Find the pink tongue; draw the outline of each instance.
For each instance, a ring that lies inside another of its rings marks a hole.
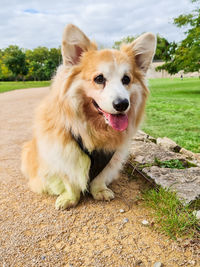
[[[105,117],[106,117],[108,121],[110,126],[114,129],[118,131],[124,131],[128,126],[128,116],[124,114],[117,114],[115,115],[104,112],[103,112]]]

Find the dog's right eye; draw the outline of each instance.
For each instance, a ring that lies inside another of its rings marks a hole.
[[[122,79],[123,86],[124,85],[128,85],[130,83],[130,79],[129,76],[125,75],[124,75]]]
[[[94,78],[94,82],[98,84],[105,84],[106,80],[102,74],[99,75]]]

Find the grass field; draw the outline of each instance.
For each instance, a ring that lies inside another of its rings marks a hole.
[[[33,88],[38,87],[42,87],[49,86],[50,85],[50,81],[27,81],[25,82],[0,82],[0,93],[9,91],[18,89]]]
[[[178,78],[170,79],[169,77],[165,79],[152,79],[149,81],[149,85],[151,93],[148,102],[146,110],[146,117],[142,127],[145,132],[155,137],[162,137],[166,136],[177,142],[181,146],[198,153],[200,152],[200,78],[186,78],[182,80]]]
[[[181,146],[198,153],[200,152],[200,78],[186,78],[182,80],[178,78],[173,79],[167,78],[165,79],[152,79],[149,81],[149,85],[151,93],[147,105],[146,114],[146,118],[143,124],[143,130],[154,137],[162,137],[166,136],[172,139]],[[0,82],[0,92],[4,92],[17,89],[50,86],[50,81],[43,81],[41,82]]]
[[[150,213],[154,219],[155,225],[153,225],[153,228],[158,230],[166,234],[171,238],[175,239],[180,237],[200,238],[200,226],[198,220],[194,214],[194,210],[199,210],[199,201],[197,200],[192,204],[182,203],[177,197],[176,193],[158,186],[157,188],[148,189],[142,193],[145,207],[146,205],[149,209]]]

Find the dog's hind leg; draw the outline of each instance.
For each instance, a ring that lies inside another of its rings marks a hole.
[[[46,181],[45,190],[48,194],[53,195],[58,195],[62,194],[65,190],[65,186],[62,180],[59,176],[59,175],[54,174],[56,175],[53,175],[47,178]]]
[[[41,163],[38,159],[38,153],[37,148],[36,141],[37,140],[33,139],[30,141],[25,143],[23,147],[21,158],[21,170],[25,177],[28,178],[29,182],[29,185],[32,191],[38,193],[42,193],[45,191],[44,187],[44,183],[40,176],[41,175],[38,175],[39,166]]]
[[[75,206],[78,204],[80,197],[81,189],[76,186],[77,185],[70,184],[65,178],[63,182],[64,188],[64,189],[61,194],[57,197],[55,205],[56,210],[57,209],[63,209],[61,210]]]

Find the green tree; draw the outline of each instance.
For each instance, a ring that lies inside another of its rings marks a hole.
[[[47,77],[50,77],[51,78],[57,68],[61,63],[62,58],[61,54],[61,50],[60,48],[56,49],[57,48],[51,48],[49,51],[49,53],[48,60],[45,61],[45,65],[46,73]]]
[[[44,61],[44,60],[48,59],[49,52],[48,48],[44,47],[38,47],[32,50],[27,50],[26,53],[27,59],[31,60],[29,61],[34,61],[39,63],[43,63]]]
[[[34,80],[50,80],[56,69],[60,64],[62,59],[60,46],[59,48],[53,48],[49,49],[45,47],[38,47],[32,50],[30,49],[24,50],[15,45],[12,45],[4,49],[0,49],[0,80],[15,80],[19,79]]]
[[[10,80],[14,79],[12,72],[11,72],[5,64],[4,61],[4,50],[0,50],[0,80]]]
[[[51,79],[52,76],[58,66],[61,62],[61,52],[60,48],[56,49],[57,48],[53,48],[49,49],[45,47],[38,47],[33,50],[27,50],[26,53],[26,58],[29,70],[27,75],[28,79],[41,80],[47,80]]]
[[[174,74],[181,70],[184,70],[184,72],[192,72],[199,71],[200,69],[200,9],[198,6],[192,13],[188,14],[183,14],[178,17],[174,19],[174,24],[179,28],[188,26],[187,27],[187,29],[185,33],[186,35],[185,39],[181,41],[174,51],[171,61],[168,61],[163,65],[157,68],[160,69],[166,69],[170,74]],[[200,2],[199,0],[194,0],[191,2]]]
[[[21,76],[24,81],[24,76],[27,74],[28,70],[26,63],[26,57],[24,52],[18,46],[14,45],[10,45],[9,47],[4,50],[4,63],[13,74],[14,75],[16,80]]]
[[[175,42],[170,43],[166,38],[162,37],[158,34],[157,35],[157,45],[155,54],[154,59],[155,60],[160,60],[167,61],[171,59],[173,52],[177,45]]]

